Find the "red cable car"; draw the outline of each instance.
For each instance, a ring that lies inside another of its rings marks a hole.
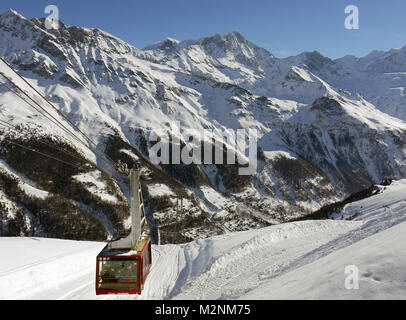
[[[97,257],[96,276],[96,295],[107,294],[141,294],[146,280],[149,273],[152,261],[151,256],[151,241],[149,237],[148,238],[139,240],[135,250],[126,251],[120,250],[109,250],[107,245]]]
[[[139,180],[139,169],[131,171],[130,179],[131,183],[131,214],[132,226],[131,233],[125,238],[110,242],[105,247],[97,256],[96,269],[96,294],[141,294],[152,264],[151,240],[149,234],[149,228],[145,216],[140,183]]]

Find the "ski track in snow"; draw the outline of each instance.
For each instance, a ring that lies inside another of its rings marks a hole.
[[[294,259],[300,257],[302,252],[315,248],[326,241],[326,232],[329,231],[329,237],[333,237],[354,227],[352,223],[326,223],[322,222],[315,225],[313,223],[301,222],[283,226],[279,228],[273,228],[266,231],[270,233],[264,233],[254,237],[245,242],[239,244],[217,257],[209,269],[198,277],[191,280],[182,290],[176,299],[211,299],[233,299],[248,291],[269,278],[278,275],[284,268],[288,268]]]
[[[53,262],[54,262],[59,259],[63,259],[70,255],[75,255],[77,254],[77,250],[75,250],[68,253],[65,253],[54,256],[44,259],[39,260],[34,262],[11,269],[4,272],[0,272],[0,278],[3,277],[28,269],[38,266]],[[90,246],[90,247],[82,249],[84,251],[87,249],[94,248],[94,246]]]

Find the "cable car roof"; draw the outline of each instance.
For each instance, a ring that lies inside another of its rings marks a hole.
[[[140,255],[144,249],[145,249],[146,245],[150,239],[148,236],[144,236],[137,242],[136,247],[135,249],[126,250],[120,249],[119,250],[109,249],[107,245],[100,253],[99,256],[131,256]]]

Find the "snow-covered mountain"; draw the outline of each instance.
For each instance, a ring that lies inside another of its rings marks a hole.
[[[357,92],[370,102],[374,104],[378,109],[390,115],[406,121],[406,100],[404,92],[404,88],[406,84],[406,46],[398,49],[393,49],[386,52],[380,51],[374,51],[364,57],[360,58],[353,56],[346,56],[340,59],[332,60],[323,56],[317,52],[306,52],[295,57],[290,57],[283,60],[287,63],[300,66],[320,77],[332,85],[354,93]]]
[[[285,59],[277,59],[270,53],[247,40],[238,32],[186,41],[167,39],[140,50],[103,31],[67,25],[61,22],[59,30],[46,30],[43,19],[27,19],[12,10],[0,15],[0,55],[13,66],[112,158],[132,166],[135,159],[141,159],[143,170],[143,188],[151,225],[161,225],[168,242],[181,241],[232,231],[263,227],[302,215],[388,177],[400,179],[406,177],[406,123],[390,112],[393,90],[388,89],[387,70],[401,72],[401,58],[385,58],[388,64],[393,60],[393,67],[378,68],[380,59],[384,59],[385,54],[373,54],[377,62],[347,57],[334,61],[315,53],[308,53]],[[127,181],[115,175],[100,154],[91,152],[64,131],[54,125],[7,90],[0,87],[0,119],[13,125],[17,129],[0,128],[3,139],[0,167],[2,219],[4,229],[10,234],[53,235],[69,239],[79,229],[81,239],[99,239],[125,230],[128,216]],[[219,139],[223,129],[256,129],[258,134],[258,165],[256,173],[251,176],[240,176],[235,165],[187,165],[155,166],[148,160],[149,133],[160,129],[167,130],[173,121],[178,121],[182,129],[213,129],[215,139]],[[81,168],[70,168],[22,150],[7,141],[11,140],[53,154],[68,162],[76,159]],[[2,64],[0,71],[31,93],[28,87]],[[185,217],[175,213],[176,196],[184,196]],[[54,116],[67,127],[73,129],[69,122],[54,111]],[[376,79],[375,87],[382,81],[379,91],[368,86],[370,79]],[[378,95],[377,100],[362,91],[364,87]],[[44,221],[44,211],[53,213],[51,221]],[[83,219],[77,220],[65,212],[77,212]],[[71,154],[55,151],[55,147],[69,150]],[[48,226],[60,223],[60,229]],[[98,165],[88,165],[88,160]]]

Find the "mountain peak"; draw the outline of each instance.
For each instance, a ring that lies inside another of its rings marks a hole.
[[[319,61],[323,61],[328,62],[326,61],[331,61],[331,59],[322,55],[319,51],[315,50],[313,51],[306,51],[298,55],[300,57],[301,57],[306,60],[315,61],[315,60]]]
[[[286,61],[294,65],[301,66],[305,66],[310,70],[313,72],[315,71],[319,71],[323,70],[334,63],[334,61],[327,57],[323,56],[320,52],[315,50],[316,51],[306,51],[296,56],[289,57],[284,59]]]
[[[222,35],[220,34],[216,34],[213,36],[201,38],[199,42],[200,46],[204,49],[206,53],[215,57],[222,57],[226,56],[230,54],[236,57],[238,56],[242,58],[247,62],[248,60],[255,59],[256,54],[255,53],[259,48],[254,44],[248,41],[239,31],[234,31]]]
[[[10,9],[7,10],[7,11],[0,15],[1,16],[13,16],[24,17],[21,15],[16,11],[10,8]]]
[[[144,48],[143,50],[158,50],[167,51],[174,48],[174,47],[180,43],[181,42],[177,40],[172,38],[167,37],[166,39],[159,41],[145,47]]]
[[[3,22],[3,24],[10,19],[14,19],[29,20],[27,19],[16,11],[12,9],[10,9],[5,12],[1,14],[0,15],[0,22]]]
[[[226,48],[235,48],[248,43],[246,39],[240,32],[236,31],[233,31],[222,35],[217,33],[213,36],[205,37],[200,40],[200,44],[203,46],[211,44],[213,44]]]
[[[12,31],[16,33],[17,34],[24,34],[25,32],[24,30],[34,26],[33,25],[32,21],[31,21],[12,9],[9,9],[9,10],[1,14],[0,15],[0,26],[3,30],[8,31]]]
[[[225,38],[234,39],[240,42],[245,42],[246,40],[246,39],[243,35],[243,34],[238,31],[235,30],[231,32],[224,35]]]

